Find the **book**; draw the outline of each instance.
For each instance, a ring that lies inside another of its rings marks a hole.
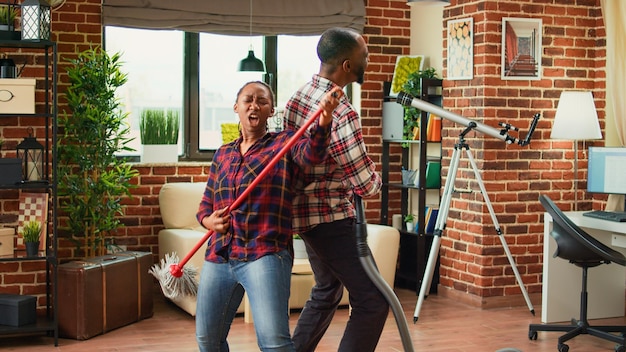
[[[428,207],[428,211],[427,215],[425,219],[425,228],[424,230],[426,234],[432,234],[434,231],[438,214],[438,209],[436,208]]]
[[[440,161],[428,161],[426,168],[426,178],[425,187],[433,189],[441,187],[441,165]]]
[[[442,124],[441,117],[431,113],[429,115],[427,127],[427,141],[432,142],[441,142],[441,130]]]

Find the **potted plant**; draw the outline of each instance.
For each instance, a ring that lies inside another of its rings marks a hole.
[[[28,221],[23,224],[22,235],[24,242],[27,256],[30,257],[37,256],[39,250],[41,230],[41,223],[37,221]]]
[[[15,20],[18,14],[18,6],[14,5],[2,4],[0,7],[0,31],[13,31],[14,29]]]
[[[414,97],[421,98],[421,81],[425,78],[430,79],[438,77],[434,68],[429,68],[427,69],[417,71],[410,73],[402,88],[402,91]],[[403,140],[413,140],[420,126],[420,117],[421,111],[418,109],[411,106],[404,106]],[[402,147],[408,147],[408,143],[404,143]]]
[[[132,139],[128,137],[129,127],[126,122],[126,115],[120,108],[120,102],[115,96],[115,91],[127,81],[127,75],[121,72],[121,58],[119,53],[108,55],[100,46],[80,52],[77,58],[68,60],[70,64],[67,69],[69,84],[66,95],[68,110],[59,116],[60,133],[57,146],[58,156],[58,190],[60,213],[66,217],[65,226],[60,227],[76,246],[77,252],[73,257],[91,257],[105,254],[107,241],[122,225],[118,216],[123,214],[122,197],[131,195],[132,179],[139,174],[125,158],[120,158],[115,154],[122,151],[133,151],[127,145]]]
[[[140,136],[142,147],[141,162],[176,162],[178,159],[178,140],[180,125],[179,115],[178,111],[172,110],[146,109],[141,111],[140,124]]]
[[[413,214],[409,214],[404,217],[404,221],[406,226],[406,230],[409,232],[412,232],[414,228],[414,218]]]

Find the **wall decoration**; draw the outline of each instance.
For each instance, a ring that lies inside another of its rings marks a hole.
[[[447,54],[447,79],[452,80],[464,80],[473,78],[473,17],[464,19],[452,20],[448,22],[448,37],[447,41],[448,45]]]
[[[502,80],[539,80],[541,76],[542,28],[542,19],[520,18],[510,18],[506,17],[502,19],[503,32],[502,37],[501,72]]]
[[[390,92],[389,97],[396,97],[400,91],[401,92],[404,85],[407,81],[408,77],[411,73],[423,70],[424,62],[424,55],[415,55],[411,56],[398,56],[396,60],[396,64],[394,70]]]
[[[48,203],[48,193],[35,193],[21,192],[20,197],[18,216],[18,233],[16,249],[26,249],[22,235],[24,222],[33,221],[37,221],[41,223],[42,227],[39,250],[45,250],[46,246],[47,233]]]

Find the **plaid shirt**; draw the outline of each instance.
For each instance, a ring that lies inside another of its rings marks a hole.
[[[289,248],[292,240],[292,204],[295,193],[294,183],[299,174],[302,166],[320,162],[326,157],[330,131],[330,127],[321,128],[315,123],[312,128],[313,134],[310,139],[304,135],[279,161],[247,197],[240,207],[231,211],[231,223],[228,232],[223,234],[215,233],[209,238],[204,260],[223,264],[230,259],[245,261],[253,261],[265,255]],[[216,152],[212,162],[206,188],[196,216],[200,224],[204,217],[209,216],[214,209],[222,209],[232,204],[235,200],[262,171],[269,162],[284,146],[294,133],[290,131],[276,133],[268,133],[258,141],[242,156],[240,150],[241,137],[235,141],[222,146]]]
[[[309,231],[317,224],[355,217],[355,209],[351,202],[354,192],[362,197],[369,197],[378,193],[382,185],[381,177],[375,170],[375,164],[368,156],[363,138],[360,117],[345,96],[341,98],[339,106],[334,110],[329,155],[322,164],[305,167],[304,177],[300,179],[299,192],[294,202],[294,233]],[[336,86],[333,82],[318,75],[314,75],[312,80],[297,91],[286,104],[284,124],[286,130],[294,130],[303,125],[305,117],[315,110],[326,93]]]

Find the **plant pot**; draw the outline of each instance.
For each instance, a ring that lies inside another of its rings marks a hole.
[[[413,232],[414,228],[414,224],[411,222],[407,222],[405,223],[406,227],[406,231],[409,232]]]
[[[142,163],[174,163],[178,161],[178,145],[174,144],[152,144],[150,145],[142,145],[142,149],[141,160]]]
[[[35,242],[25,242],[26,253],[27,257],[35,257],[39,256],[39,241]]]
[[[295,239],[293,240],[294,252],[294,259],[308,259],[308,255],[306,251],[306,247],[304,241],[301,239]]]

